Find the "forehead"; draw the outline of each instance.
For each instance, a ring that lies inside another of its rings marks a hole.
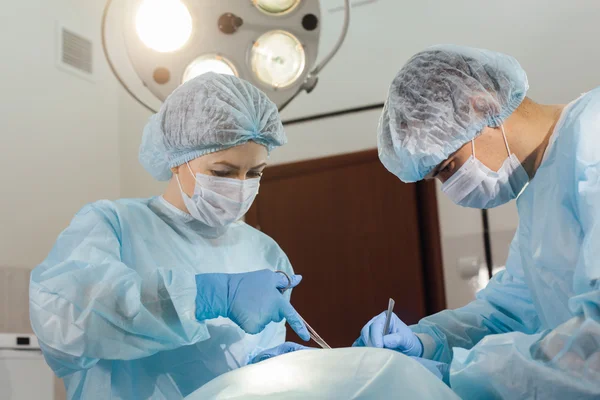
[[[190,163],[201,165],[223,162],[242,167],[253,167],[266,162],[268,155],[267,149],[263,146],[249,141],[248,143],[223,150],[218,152],[210,153],[192,160]]]

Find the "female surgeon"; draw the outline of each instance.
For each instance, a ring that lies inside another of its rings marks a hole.
[[[394,349],[405,354],[451,363],[450,385],[464,399],[576,399],[600,399],[600,89],[593,90],[567,105],[540,105],[526,97],[528,82],[524,71],[514,58],[495,52],[449,45],[430,48],[414,56],[399,72],[392,83],[378,129],[378,145],[381,162],[404,183],[435,177],[442,183],[442,191],[458,205],[483,209],[499,206],[517,198],[519,225],[511,246],[505,270],[496,274],[474,302],[456,310],[446,310],[424,319],[409,328],[395,316],[390,332],[383,332],[384,315],[376,316],[364,327],[356,344]]]
[[[144,131],[139,158],[142,165],[158,180],[169,181],[163,196],[146,199],[104,200],[85,206],[58,239],[47,259],[32,272],[30,286],[30,313],[32,326],[48,363],[65,383],[69,399],[181,399],[218,375],[245,365],[261,352],[283,343],[285,336],[284,318],[302,338],[308,340],[306,328],[289,302],[289,291],[283,296],[278,289],[296,286],[302,277],[294,275],[287,257],[272,239],[238,220],[246,213],[258,192],[260,178],[270,151],[287,141],[275,106],[264,94],[248,83],[235,77],[208,73],[186,83],[173,92],[156,115],[151,117]],[[275,270],[285,271],[289,278]]]

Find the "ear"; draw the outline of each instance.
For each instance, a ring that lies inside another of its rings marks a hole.
[[[498,105],[494,98],[488,93],[481,93],[473,96],[470,100],[472,109],[480,116],[493,116],[498,114],[500,110],[496,110]]]
[[[172,167],[171,170],[174,175],[178,175],[179,169],[179,167]]]

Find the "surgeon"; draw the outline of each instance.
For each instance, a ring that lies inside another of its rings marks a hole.
[[[355,345],[382,347],[451,364],[450,385],[464,399],[600,399],[600,89],[592,90],[567,105],[541,105],[527,97],[528,83],[526,73],[513,57],[491,51],[447,45],[426,49],[410,59],[393,80],[378,129],[379,157],[386,168],[405,183],[438,178],[443,192],[458,205],[482,209],[492,208],[517,199],[519,225],[511,246],[505,270],[496,274],[474,302],[456,310],[447,310],[423,319],[416,325],[408,327],[395,315],[389,332],[383,332],[384,315],[375,316],[363,329]]]
[[[304,340],[310,339],[306,328],[289,301],[290,292],[279,292],[297,285],[302,277],[294,274],[287,257],[273,240],[239,220],[249,209],[259,190],[260,179],[270,151],[286,143],[286,137],[275,105],[258,89],[236,77],[208,73],[186,83],[173,92],[145,127],[139,155],[140,162],[154,178],[169,182],[163,195],[147,199],[104,200],[85,206],[58,239],[48,258],[32,272],[30,286],[30,311],[31,323],[47,361],[57,375],[64,379],[69,399],[181,399],[218,375],[245,365],[263,351],[284,344],[285,335],[284,318]]]

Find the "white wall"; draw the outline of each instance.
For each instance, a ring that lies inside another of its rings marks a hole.
[[[33,267],[45,257],[60,231],[65,227],[78,209],[88,202],[103,198],[115,198],[119,196],[118,118],[116,100],[116,85],[102,59],[99,44],[99,26],[102,4],[100,0],[29,0],[25,1],[3,1],[0,10],[0,23],[2,30],[0,37],[0,92],[0,188],[0,266]],[[55,68],[56,45],[56,21],[60,21],[71,30],[93,40],[95,44],[94,63],[96,83],[91,83]]]
[[[531,85],[530,96],[544,102],[564,102],[600,84],[600,76],[597,72],[600,56],[596,42],[598,36],[597,17],[600,12],[600,3],[596,0],[577,0],[568,2],[563,0],[511,0],[497,1],[463,0],[442,1],[436,0],[409,1],[389,0],[371,0],[374,2],[354,9],[347,41],[337,56],[322,73],[317,88],[309,95],[303,95],[292,103],[283,113],[285,119],[381,102],[394,75],[403,63],[416,52],[430,45],[442,43],[454,43],[493,49],[511,54],[519,60],[528,73]],[[341,4],[341,0],[325,0],[321,55],[335,42],[342,20],[342,12],[328,13],[329,9]],[[355,0],[352,3],[365,3]]]
[[[138,161],[138,152],[141,141],[144,125],[151,114],[145,109],[140,106],[124,91],[120,90],[116,100],[119,107],[119,142],[121,177],[121,185],[120,189],[122,197],[130,198],[135,197],[149,197],[161,193],[165,186],[164,183],[154,180],[151,175],[146,172]]]

